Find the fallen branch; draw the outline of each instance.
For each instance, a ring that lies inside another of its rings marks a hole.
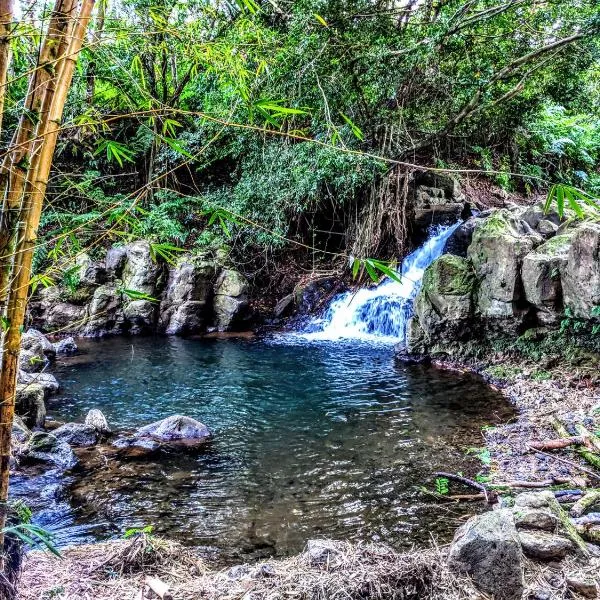
[[[441,477],[458,482],[468,487],[471,487],[478,490],[483,493],[484,496],[487,503],[491,504],[497,501],[497,497],[496,493],[490,491],[482,484],[471,479],[455,474],[444,472],[437,472],[433,474],[437,477]]]
[[[600,469],[600,456],[596,454],[585,445],[588,440],[584,439],[583,445],[577,449],[577,452],[590,464],[595,467]],[[569,433],[561,422],[558,419],[554,418],[550,420],[553,427],[561,438],[565,438],[569,437]]]
[[[579,525],[600,525],[600,513],[594,512],[583,516],[572,519],[576,526]]]
[[[531,447],[537,450],[548,450],[561,449],[573,445],[582,445],[586,443],[584,436],[571,436],[569,437],[551,440],[546,440],[530,443]]]
[[[576,502],[570,510],[570,515],[573,517],[581,517],[585,512],[589,508],[600,502],[600,490],[595,490],[587,493],[579,500]]]
[[[576,529],[579,535],[589,541],[597,544],[600,543],[600,526],[596,525],[577,525]]]

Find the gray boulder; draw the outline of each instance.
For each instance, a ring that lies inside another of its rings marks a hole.
[[[123,313],[122,298],[115,284],[106,284],[95,289],[92,299],[89,305],[89,316],[82,332],[84,336],[95,337],[101,337],[106,335],[123,333],[125,320]]]
[[[149,242],[144,240],[140,240],[129,244],[125,247],[126,252],[126,256],[122,272],[123,288],[146,294],[155,298],[159,290],[160,282],[163,272],[163,267],[153,260]]]
[[[532,229],[525,221],[521,221],[506,208],[494,212],[475,229],[471,244],[468,249],[468,255],[474,267],[479,283],[479,290],[477,300],[477,309],[480,315],[487,318],[502,318],[517,317],[521,315],[519,304],[523,299],[521,276],[521,267],[525,256],[543,242],[543,238]]]
[[[523,288],[526,300],[540,311],[556,314],[562,311],[563,298],[562,294],[561,273],[565,268],[571,243],[572,234],[564,234],[552,238],[525,256],[523,260],[522,273]]]
[[[244,276],[236,270],[230,269],[224,269],[217,279],[214,289],[214,295],[213,308],[215,315],[215,323],[219,331],[227,331],[239,324],[247,314],[248,306],[248,282]]]
[[[56,354],[72,354],[77,352],[78,348],[76,343],[73,337],[64,338],[53,344]]]
[[[120,279],[124,268],[127,257],[127,248],[124,246],[115,246],[108,249],[105,259],[105,268],[108,279]]]
[[[34,432],[21,452],[21,458],[25,461],[50,463],[61,469],[69,469],[74,467],[78,462],[71,448],[64,440],[60,440],[55,436],[49,433],[43,432]]]
[[[450,567],[458,572],[468,574],[473,580],[476,586],[498,600],[520,600],[524,591],[523,568],[523,558],[519,538],[510,509],[502,509],[471,518],[456,533],[450,549],[449,560]]]
[[[66,423],[53,431],[53,434],[57,439],[62,440],[74,447],[84,447],[91,446],[97,443],[99,435],[96,429],[90,425],[78,423]]]
[[[311,567],[319,566],[323,566],[331,563],[333,558],[341,552],[344,546],[343,542],[326,539],[312,539],[307,542],[303,555],[303,557]]]
[[[558,518],[551,511],[540,509],[534,509],[523,507],[515,507],[514,512],[514,517],[517,528],[522,529],[533,529],[547,531],[551,532],[556,530],[558,526]]]
[[[150,455],[160,450],[161,444],[153,439],[147,438],[121,437],[113,441],[112,445],[119,451],[119,455],[125,458],[138,458]]]
[[[313,312],[324,306],[325,302],[340,288],[340,282],[338,278],[332,277],[317,277],[301,283],[297,284],[293,291],[295,305],[299,314],[305,314]]]
[[[11,442],[16,442],[19,444],[24,444],[31,437],[32,433],[30,429],[18,415],[14,415],[13,419],[12,432]]]
[[[34,383],[24,385],[18,384],[17,387],[15,401],[15,411],[23,420],[28,427],[43,427],[46,418],[45,395],[44,390],[41,385]]]
[[[169,272],[169,276],[160,310],[159,326],[161,330],[170,335],[182,335],[199,332],[205,329],[207,319],[209,312],[209,302],[213,292],[212,285],[216,270],[216,264],[208,262],[196,263],[190,259],[185,259]]]
[[[193,446],[204,443],[210,439],[212,435],[208,428],[200,422],[190,417],[179,415],[174,415],[140,428],[134,434],[134,438],[150,438],[160,443],[177,444]]]
[[[565,306],[571,309],[574,316],[586,319],[598,318],[597,312],[600,305],[600,224],[594,223],[583,223],[574,230],[566,264],[562,269],[561,274],[564,302]]]
[[[46,397],[58,391],[59,389],[59,384],[56,378],[50,373],[43,372],[35,373],[29,373],[25,371],[19,371],[17,380],[20,385],[30,385],[35,384],[41,386]]]
[[[30,329],[22,335],[21,342],[21,349],[19,357],[19,367],[22,371],[29,372],[38,372],[47,366],[50,361],[54,359],[56,353],[53,345],[42,333],[34,329]]]
[[[123,313],[129,332],[135,334],[152,331],[155,325],[157,312],[157,303],[149,300],[141,299],[128,302],[124,305]]]
[[[476,281],[471,264],[463,258],[447,254],[441,256],[428,267],[424,273],[422,287],[415,301],[415,311],[420,325],[428,338],[442,333],[452,339],[463,337],[467,329],[466,325],[472,317],[473,307],[473,294]]]
[[[104,414],[100,410],[96,409],[91,409],[86,416],[85,421],[85,425],[89,426],[95,429],[99,434],[104,435],[110,435],[112,432],[107,420]]]
[[[45,328],[52,330],[58,330],[72,332],[77,332],[84,326],[87,316],[87,305],[77,305],[66,302],[59,302],[55,304],[47,304],[43,315],[40,319],[43,323]]]
[[[556,535],[544,532],[531,532],[520,531],[519,536],[524,553],[531,558],[545,560],[559,560],[565,557],[569,552],[574,550],[573,544],[569,539]]]

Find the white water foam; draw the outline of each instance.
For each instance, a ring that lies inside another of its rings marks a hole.
[[[426,242],[403,261],[401,268],[401,281],[398,282],[388,278],[376,287],[370,287],[344,293],[335,297],[322,317],[312,321],[305,331],[296,334],[307,340],[341,340],[348,339],[384,343],[396,343],[405,341],[407,320],[412,316],[413,302],[421,286],[424,271],[433,261],[441,255],[447,240],[460,223],[450,226],[436,228]]]

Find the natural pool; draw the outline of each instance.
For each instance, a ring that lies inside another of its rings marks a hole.
[[[115,430],[126,430],[179,412],[199,419],[214,432],[214,440],[200,453],[175,453],[134,461],[107,460],[92,470],[72,477],[65,501],[71,508],[70,525],[87,525],[86,534],[101,537],[120,535],[127,528],[152,524],[156,532],[190,544],[215,548],[224,560],[245,560],[261,556],[290,554],[301,549],[308,538],[321,536],[357,540],[378,540],[403,549],[427,541],[431,534],[445,540],[464,514],[478,509],[472,505],[441,505],[419,492],[419,485],[432,486],[432,473],[438,469],[474,474],[481,467],[476,458],[464,454],[469,447],[482,446],[481,427],[506,419],[512,412],[504,399],[473,376],[396,363],[391,346],[359,343],[308,342],[300,338],[189,340],[159,337],[81,341],[81,355],[60,360],[54,371],[63,388],[48,404],[49,414],[62,421],[82,420],[89,408],[101,408]]]

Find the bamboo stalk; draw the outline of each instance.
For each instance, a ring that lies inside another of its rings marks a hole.
[[[46,188],[62,115],[76,60],[81,47],[94,0],[83,0],[81,11],[75,23],[72,0],[57,0],[57,5],[64,9],[67,1],[69,20],[64,20],[65,11],[59,12],[62,38],[53,38],[61,55],[53,54],[59,65],[57,80],[46,87],[46,94],[40,107],[46,109],[40,115],[45,119],[37,124],[37,132],[43,133],[40,145],[27,172],[27,178],[23,183],[23,190],[31,191],[21,205],[21,224],[16,228],[24,234],[16,236],[16,242],[11,285],[6,314],[9,325],[3,344],[3,358],[0,373],[0,503],[5,504],[8,497],[9,465],[11,446],[11,433],[14,410],[19,351],[27,301],[33,254]],[[5,512],[1,517],[0,528],[6,516]],[[65,34],[73,32],[67,41]],[[56,124],[52,129],[48,123]],[[52,33],[49,26],[48,37]]]
[[[2,130],[3,116],[5,100],[7,91],[7,78],[11,57],[10,43],[11,35],[11,27],[13,19],[13,0],[0,0],[0,133]]]
[[[30,156],[35,133],[46,94],[48,82],[54,77],[59,52],[66,50],[64,42],[75,5],[75,0],[56,0],[55,7],[51,15],[46,36],[40,52],[36,68],[31,75],[22,115],[10,145],[0,168],[0,195],[4,199],[0,213],[0,315],[2,315],[8,298],[14,248],[18,231],[17,226],[26,179],[29,168]]]

